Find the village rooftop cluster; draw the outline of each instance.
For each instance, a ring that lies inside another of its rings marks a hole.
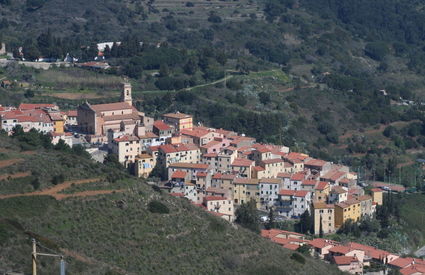
[[[86,102],[74,110],[63,112],[54,104],[22,104],[17,107],[0,107],[0,128],[11,134],[15,126],[21,125],[25,132],[33,128],[39,131],[50,135],[54,144],[62,140],[70,146],[74,145],[76,136],[84,136],[89,147],[88,151],[94,156],[100,152],[116,154],[119,162],[137,176],[147,178],[155,171],[167,179],[160,186],[174,196],[183,197],[230,222],[235,221],[235,209],[242,204],[254,200],[258,210],[271,211],[283,219],[298,218],[307,211],[312,214],[314,222],[314,235],[335,233],[348,219],[358,223],[363,217],[372,217],[376,210],[376,206],[383,204],[383,193],[388,187],[374,188],[368,195],[358,183],[357,175],[346,166],[315,158],[303,153],[291,152],[287,146],[257,143],[255,138],[228,130],[212,128],[194,124],[193,118],[190,114],[176,113],[164,114],[160,120],[156,120],[137,110],[132,103],[132,86],[124,82],[120,102],[105,104],[91,104]],[[364,255],[347,253],[351,248],[344,246],[347,252],[340,256],[345,258],[332,258],[336,263],[341,262],[347,263],[353,271],[368,263],[363,261]],[[288,242],[289,248],[308,242]],[[341,244],[329,245],[330,251]],[[316,240],[307,244],[314,246],[320,240]],[[281,241],[277,235],[268,238]],[[321,251],[321,257],[326,256]]]
[[[262,230],[261,235],[282,246],[288,249],[296,250],[303,246],[307,247],[310,254],[315,257],[330,263],[334,263],[341,271],[353,274],[364,274],[364,267],[370,268],[374,266],[379,266],[384,268],[378,274],[386,274],[390,270],[398,271],[404,275],[418,275],[425,274],[425,260],[419,258],[403,257],[374,247],[353,242],[337,242],[332,240],[321,238],[317,238],[310,240],[305,235],[293,232],[275,229],[269,230]]]

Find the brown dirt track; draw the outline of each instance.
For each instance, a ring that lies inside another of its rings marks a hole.
[[[33,192],[20,194],[14,194],[0,195],[0,199],[5,199],[18,197],[35,196],[45,196],[43,195],[51,196],[58,200],[61,200],[66,198],[75,197],[82,197],[93,196],[103,194],[110,194],[116,192],[122,192],[126,190],[94,190],[81,192],[70,194],[64,194],[58,193],[70,187],[74,184],[75,185],[96,182],[102,180],[99,178],[92,178],[88,179],[69,181],[57,185],[51,188]]]

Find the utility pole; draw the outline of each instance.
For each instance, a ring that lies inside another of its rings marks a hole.
[[[36,241],[33,237],[32,242],[32,246],[33,250],[32,255],[32,275],[37,275],[37,266],[36,259],[37,255],[36,246]]]
[[[36,261],[37,255],[41,256],[54,257],[59,257],[60,259],[60,275],[65,275],[66,271],[65,273],[66,264],[62,255],[54,254],[43,253],[37,252],[37,243],[35,239],[33,237],[32,242],[33,247],[32,256],[32,275],[37,275],[37,265]]]

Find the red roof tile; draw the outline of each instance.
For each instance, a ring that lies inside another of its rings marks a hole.
[[[198,177],[207,177],[207,173],[203,172],[197,172],[196,175]]]
[[[163,131],[170,130],[171,128],[170,126],[165,123],[161,120],[158,120],[154,122],[153,127],[157,128],[158,130]]]
[[[178,170],[179,171],[176,171],[172,174],[171,178],[184,179],[185,179],[186,176],[186,172]]]
[[[317,190],[324,190],[329,184],[326,182],[320,181],[315,188]]]
[[[248,167],[253,165],[254,163],[254,161],[247,159],[238,158],[236,159],[235,159],[231,165],[234,166]]]
[[[302,172],[298,172],[300,173],[293,174],[290,179],[293,181],[300,181],[305,179],[305,174]]]
[[[113,140],[116,142],[126,142],[133,141],[137,141],[140,139],[138,138],[139,137],[126,135],[118,138],[116,138]]]
[[[339,243],[335,241],[331,240],[324,239],[320,238],[316,238],[309,242],[309,246],[310,245],[313,247],[322,249],[323,248],[329,246],[334,246],[339,245]]]
[[[317,182],[316,180],[303,180],[302,183],[302,185],[311,186],[315,186]]]
[[[346,256],[334,256],[334,260],[337,265],[349,265],[353,262],[357,262],[359,261],[356,257]]]

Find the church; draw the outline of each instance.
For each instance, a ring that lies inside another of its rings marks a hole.
[[[147,117],[143,112],[139,112],[132,104],[132,88],[130,83],[124,83],[122,89],[120,102],[93,105],[86,102],[78,107],[77,114],[77,120],[81,131],[89,136],[92,141],[96,140],[100,142],[105,142],[108,131],[111,130],[114,132],[123,132],[130,135],[143,136],[148,132],[152,131],[153,118]]]

